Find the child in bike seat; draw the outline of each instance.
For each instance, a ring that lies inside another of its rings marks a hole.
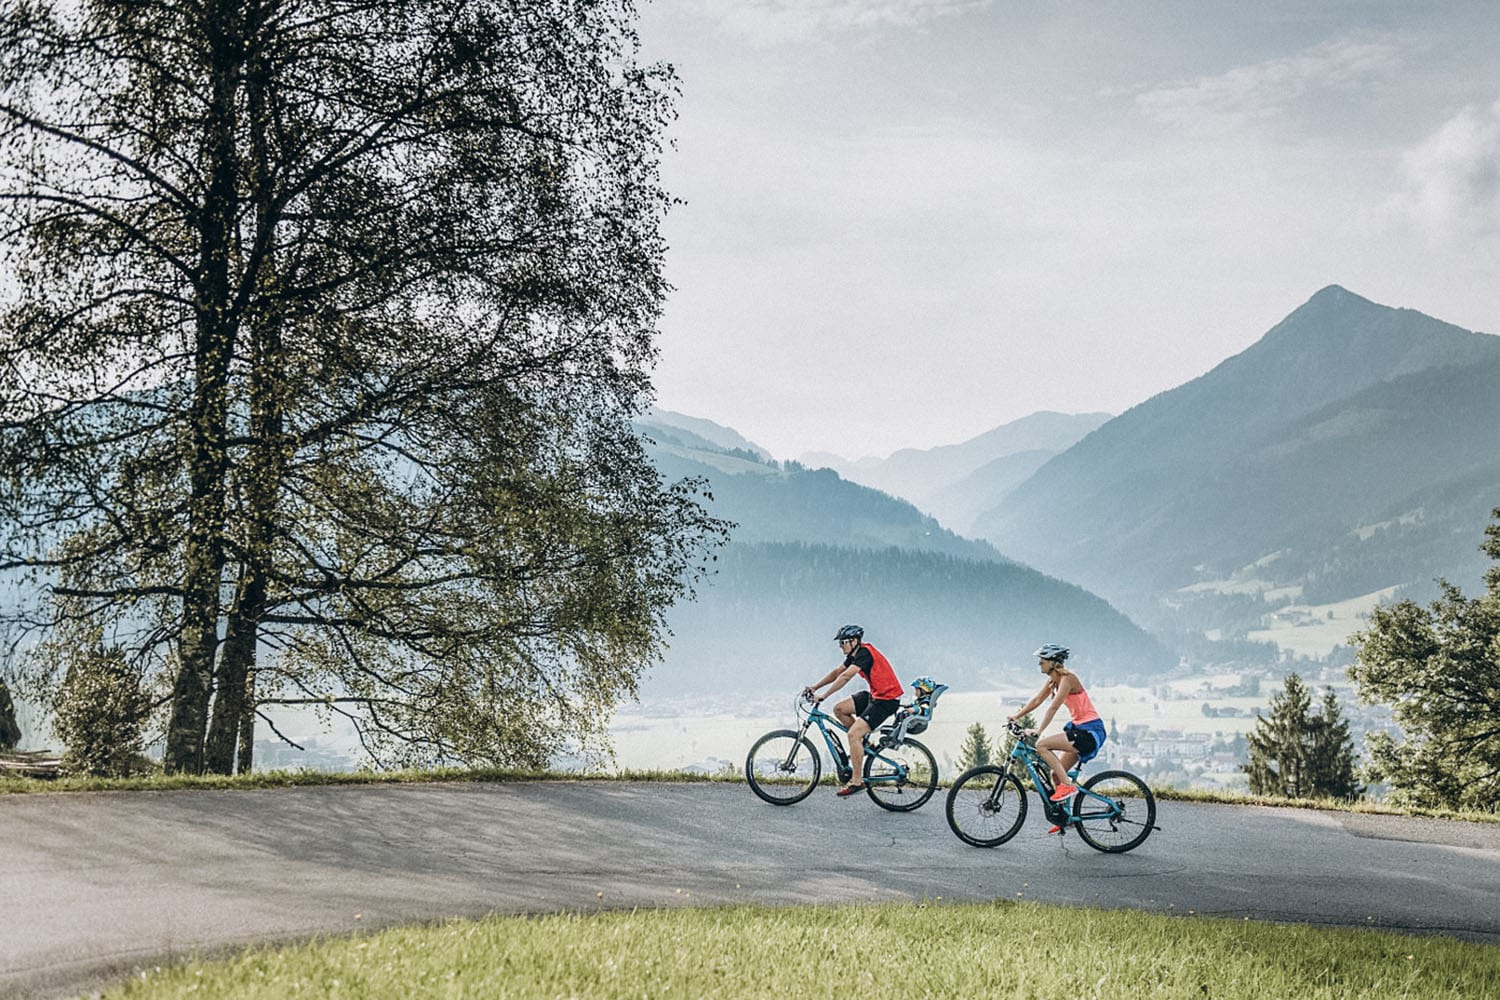
[[[1046,678],[1041,689],[1019,712],[1007,717],[1011,721],[1035,709],[1050,698],[1051,702],[1036,732],[1044,732],[1061,706],[1066,706],[1070,717],[1062,733],[1040,739],[1034,746],[1050,766],[1055,790],[1050,797],[1053,802],[1064,801],[1078,791],[1069,781],[1067,771],[1078,764],[1086,763],[1096,755],[1106,740],[1105,727],[1077,675],[1065,668],[1064,663],[1070,654],[1069,648],[1049,642],[1033,653],[1039,658],[1039,668]]]

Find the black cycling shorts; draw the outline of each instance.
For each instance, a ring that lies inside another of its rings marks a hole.
[[[853,696],[855,715],[864,720],[872,731],[894,714],[900,706],[899,699],[873,700],[868,691],[860,691]]]
[[[1076,750],[1081,756],[1090,754],[1097,749],[1097,741],[1094,735],[1086,729],[1076,728],[1066,730],[1066,735]]]
[[[1096,756],[1106,737],[1103,721],[1097,719],[1081,724],[1076,724],[1070,721],[1064,726],[1064,732],[1079,756],[1079,765],[1086,763]]]

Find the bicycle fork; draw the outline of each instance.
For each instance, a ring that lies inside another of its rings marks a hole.
[[[806,737],[809,724],[804,723],[792,744],[785,759],[781,762],[780,769],[785,772],[792,772],[795,768],[795,762],[798,749]]]

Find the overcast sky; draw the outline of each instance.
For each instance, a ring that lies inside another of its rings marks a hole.
[[[1200,374],[1251,344],[1319,289],[1334,282],[1379,303],[1414,308],[1469,329],[1500,332],[1500,3],[1460,2],[929,0],[658,0],[642,3],[645,56],[674,63],[683,89],[663,176],[670,191],[687,202],[668,219],[670,297],[656,376],[659,406],[726,423],[784,459],[823,449],[854,457],[957,442],[1039,409],[1118,412]]]

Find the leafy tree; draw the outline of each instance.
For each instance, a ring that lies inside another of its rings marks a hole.
[[[966,730],[966,738],[960,749],[958,767],[961,772],[977,767],[988,765],[993,759],[990,740],[982,724],[976,721]]]
[[[1299,798],[1356,798],[1359,792],[1353,773],[1353,747],[1347,724],[1341,717],[1335,696],[1329,690],[1317,715],[1313,711],[1310,691],[1297,673],[1287,675],[1283,692],[1272,697],[1269,713],[1260,717],[1248,738],[1250,759],[1241,769],[1248,775],[1251,793]]]
[[[1471,599],[1446,581],[1439,581],[1442,595],[1426,609],[1409,600],[1373,610],[1367,627],[1355,636],[1356,662],[1350,671],[1363,701],[1390,704],[1403,735],[1401,741],[1381,732],[1368,737],[1370,778],[1388,783],[1394,800],[1421,807],[1490,807],[1500,789],[1500,508],[1494,508],[1481,550],[1498,563],[1485,573],[1486,593]]]
[[[0,199],[7,270],[0,348],[0,570],[24,568],[59,600],[14,616],[22,627],[52,629],[74,614],[120,638],[132,661],[170,687],[164,763],[173,771],[247,768],[254,718],[269,704],[309,704],[349,715],[377,760],[534,762],[567,740],[602,741],[608,711],[660,651],[663,609],[684,595],[725,526],[704,516],[692,484],[662,485],[627,423],[648,401],[653,332],[664,292],[657,164],[674,81],[668,67],[637,65],[631,0],[394,0],[374,6],[331,0],[217,0],[204,4],[0,0],[0,143],[9,151]]]

